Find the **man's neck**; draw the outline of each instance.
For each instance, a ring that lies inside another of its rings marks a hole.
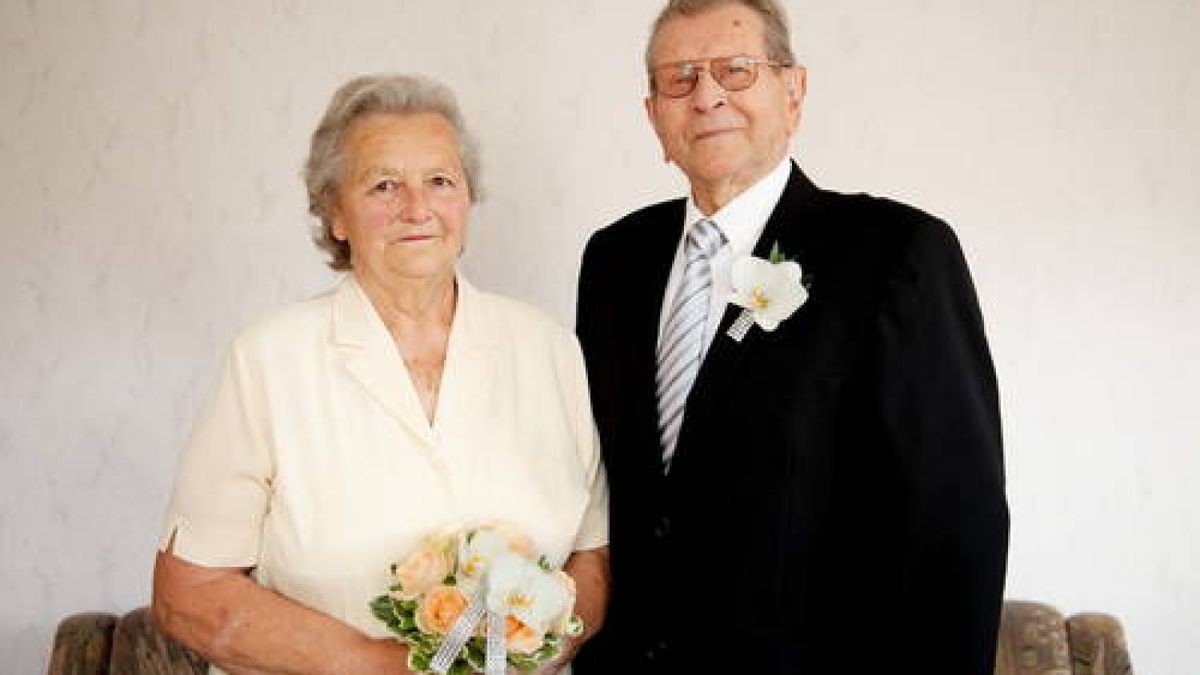
[[[698,209],[706,216],[711,216],[741,194],[758,183],[775,169],[785,156],[781,156],[759,168],[758,166],[752,174],[727,176],[715,181],[691,180],[692,198]]]

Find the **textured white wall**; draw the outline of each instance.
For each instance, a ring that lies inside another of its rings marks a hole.
[[[318,290],[333,279],[309,244],[299,170],[309,133],[334,87],[354,73],[385,70],[424,72],[450,83],[483,142],[489,199],[475,213],[466,268],[479,284],[539,303],[570,323],[578,255],[589,232],[636,206],[679,193],[683,181],[661,162],[641,110],[640,52],[655,3],[638,0],[255,2],[4,0],[0,7],[0,294],[0,649],[6,672],[36,673],[43,668],[54,623],[65,613],[87,609],[123,610],[147,602],[153,547],[175,457],[224,343],[241,323],[269,308]],[[972,262],[1003,388],[1013,534],[1008,595],[1115,612],[1126,622],[1140,672],[1185,673],[1200,616],[1200,499],[1192,484],[1200,471],[1200,273],[1191,265],[1200,253],[1200,4],[1195,0],[1009,0],[791,0],[796,46],[810,68],[810,95],[797,153],[811,176],[830,188],[890,195],[922,206],[954,222]]]

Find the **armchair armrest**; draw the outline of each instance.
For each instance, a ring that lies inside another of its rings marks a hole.
[[[96,612],[86,612],[69,616],[60,622],[55,633],[48,675],[108,675],[116,617],[111,614]]]
[[[995,675],[1073,675],[1069,658],[1068,638],[1063,615],[1053,607],[1040,603],[1024,601],[1006,601],[1003,606],[997,649]]]
[[[1080,613],[1069,618],[1066,623],[1070,644],[1071,657],[1074,675],[1132,675],[1130,658],[1123,630],[1119,621],[1110,615],[1099,613]]]
[[[114,632],[111,665],[111,673],[147,675],[205,675],[209,666],[198,654],[171,639],[158,629],[147,607],[141,607],[126,614],[118,623]]]

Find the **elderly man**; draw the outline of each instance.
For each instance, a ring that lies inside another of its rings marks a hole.
[[[996,383],[975,293],[956,238],[946,224],[912,207],[865,195],[845,195],[818,189],[787,155],[805,96],[806,71],[793,60],[784,11],[772,0],[672,0],[655,22],[647,51],[650,90],[644,104],[666,158],[687,174],[689,197],[649,206],[594,234],[583,256],[576,327],[583,346],[610,484],[612,596],[606,629],[577,659],[577,673],[856,673],[900,671],[962,675],[991,673],[1005,569],[1008,528]]]

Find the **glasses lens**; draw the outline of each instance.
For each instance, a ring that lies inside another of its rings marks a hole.
[[[757,62],[747,57],[738,56],[718,59],[714,59],[711,66],[714,77],[722,87],[728,91],[740,91],[749,87],[755,82]]]
[[[668,97],[676,98],[688,95],[694,88],[698,78],[698,72],[694,64],[684,63],[663,66],[654,72],[654,79],[656,90]]]

